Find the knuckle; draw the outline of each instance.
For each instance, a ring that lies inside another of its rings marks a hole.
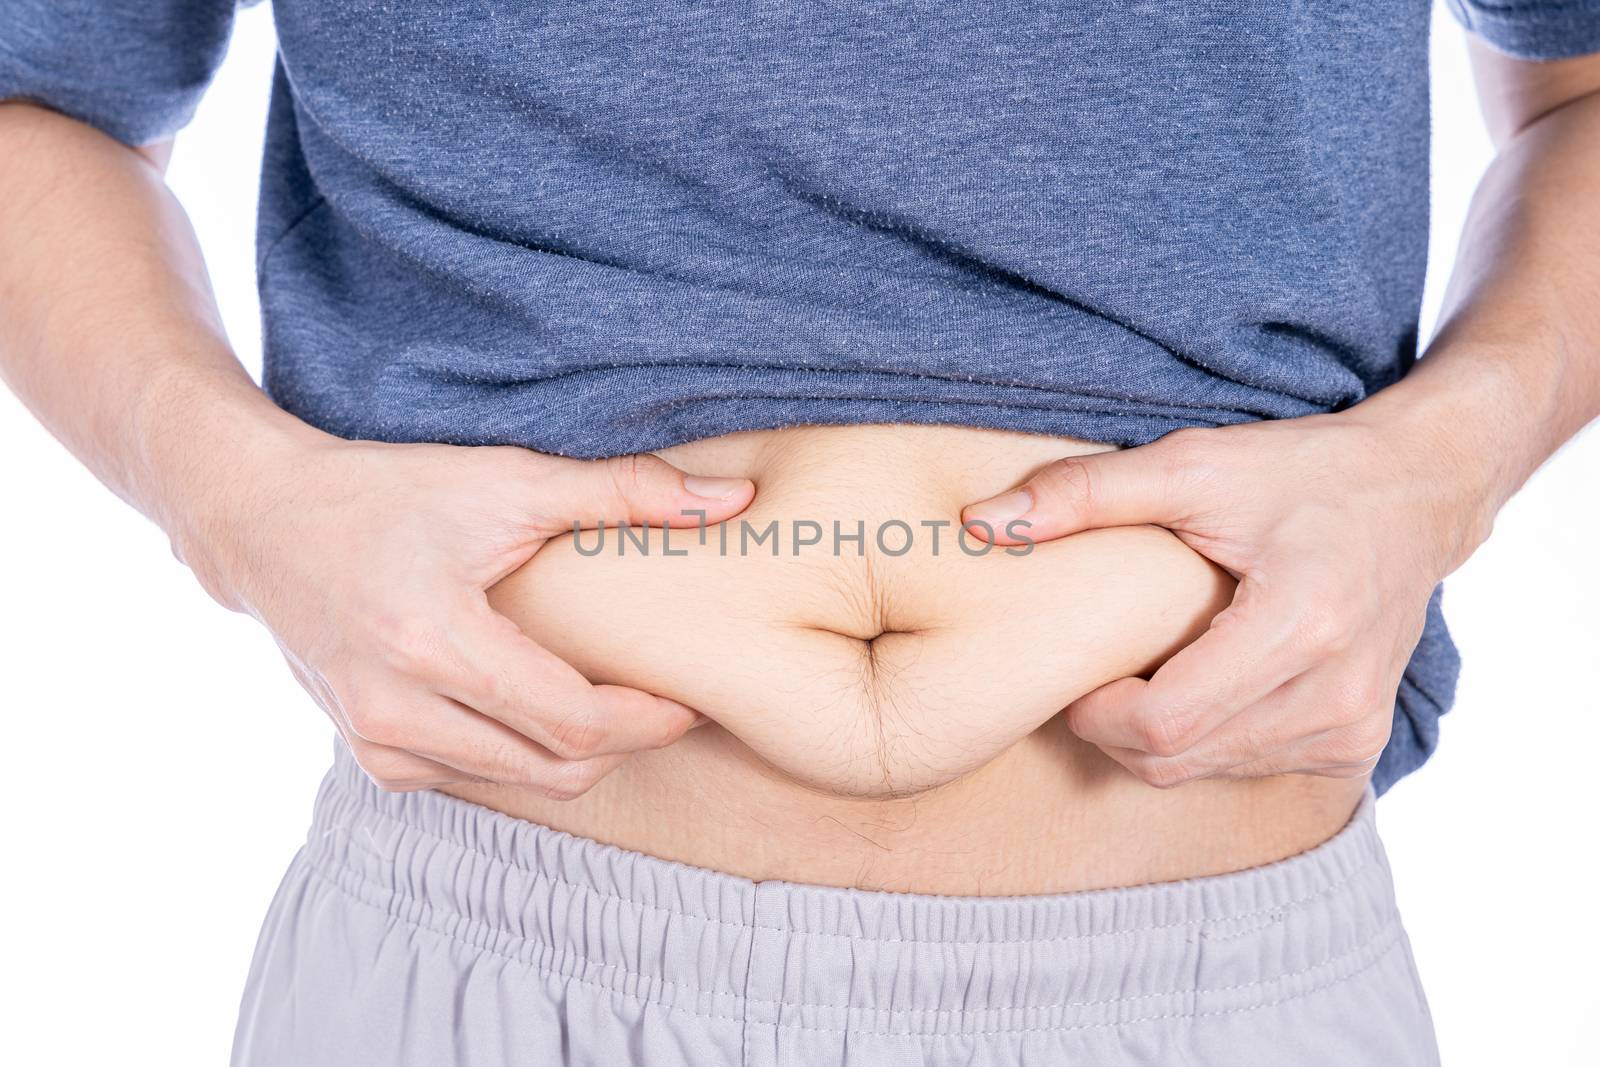
[[[471,670],[463,674],[457,682],[461,694],[469,706],[479,710],[500,708],[507,704],[507,694],[504,680],[496,672],[485,670]]]
[[[650,454],[629,454],[604,460],[606,472],[616,493],[624,500],[635,496],[648,485],[664,461]]]
[[[385,704],[369,700],[345,701],[344,710],[351,729],[361,739],[377,744],[392,745],[401,740],[402,720]]]
[[[608,732],[603,722],[591,709],[583,708],[569,711],[561,715],[551,727],[549,748],[559,757],[565,760],[584,760],[600,753],[608,739]]]
[[[591,789],[603,775],[603,770],[596,761],[568,761],[560,764],[548,775],[542,785],[542,791],[549,798],[559,800],[570,800],[578,798]]]
[[[1146,718],[1137,723],[1137,733],[1142,751],[1161,757],[1172,757],[1178,755],[1182,750],[1170,734],[1163,719],[1159,718]]]
[[[1371,734],[1373,730],[1373,723],[1380,718],[1379,712],[1383,705],[1382,689],[1375,679],[1363,676],[1343,686],[1336,699],[1341,724],[1347,728]]]
[[[372,782],[379,788],[388,792],[401,792],[420,788],[425,784],[417,773],[417,768],[414,760],[402,753],[389,750],[371,748],[356,753],[357,761]]]
[[[1315,653],[1330,654],[1347,651],[1355,639],[1354,629],[1348,618],[1333,605],[1336,601],[1336,595],[1323,594],[1316,597],[1316,602],[1301,617],[1297,631],[1299,643],[1305,650]]]
[[[1068,457],[1052,463],[1032,480],[1030,487],[1036,495],[1051,504],[1072,509],[1087,509],[1092,505],[1095,489],[1093,476],[1090,465],[1075,457]]]
[[[1163,758],[1154,760],[1143,761],[1135,773],[1144,783],[1158,789],[1168,790],[1185,784],[1197,777],[1195,771],[1181,761]]]
[[[382,619],[377,623],[376,630],[381,655],[384,663],[399,672],[412,675],[427,673],[438,657],[440,646],[439,638],[432,625],[414,619],[390,616]]]
[[[1388,742],[1392,727],[1392,722],[1381,718],[1369,718],[1337,732],[1329,738],[1328,748],[1322,755],[1328,762],[1339,765],[1368,763],[1379,757]]]
[[[1136,723],[1136,728],[1143,750],[1156,756],[1168,758],[1180,755],[1191,746],[1196,717],[1177,710],[1169,710],[1141,716]]]
[[[667,703],[638,691],[603,685],[596,687],[593,715],[597,721],[610,724],[625,722],[629,724],[629,742],[626,747],[629,751],[662,748],[679,739],[696,721],[696,715],[687,709],[674,708]],[[602,739],[612,752],[620,739],[618,730],[608,727],[602,731]]]
[[[695,719],[687,715],[680,718],[662,716],[657,727],[645,747],[655,749],[665,748],[683,737],[695,723]]]
[[[538,787],[542,784],[535,764],[509,746],[494,746],[479,754],[474,765],[474,772],[491,782],[506,785],[517,785]]]

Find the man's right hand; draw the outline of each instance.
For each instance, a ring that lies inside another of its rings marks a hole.
[[[81,122],[31,104],[4,101],[0,116],[0,377],[103,482],[166,529],[175,550],[219,602],[262,619],[276,637],[300,680],[331,716],[370,776],[391,790],[477,780],[530,786],[559,797],[578,795],[631,751],[667,744],[698,719],[690,708],[631,689],[592,685],[488,607],[485,589],[521,565],[552,535],[604,520],[679,524],[722,521],[742,511],[755,492],[749,481],[705,485],[651,456],[591,462],[560,459],[517,448],[360,443],[323,434],[274,405],[247,376],[227,344],[198,246],[162,175],[166,145],[133,150]]]
[[[650,454],[599,461],[567,460],[517,448],[351,442],[320,437],[238,473],[173,535],[173,548],[220,603],[258,617],[275,636],[298,680],[329,715],[370,777],[385,790],[410,790],[458,782],[484,781],[529,787],[560,799],[580,795],[634,751],[667,745],[700,720],[691,708],[635,689],[592,684],[489,607],[484,591],[527,561],[552,536],[601,522],[684,526],[725,520],[743,510],[755,493],[749,480],[693,478]]]

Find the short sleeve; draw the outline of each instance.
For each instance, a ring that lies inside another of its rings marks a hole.
[[[1463,26],[1499,50],[1514,57],[1532,60],[1553,60],[1600,52],[1600,0],[1447,0],[1451,11]]]
[[[27,99],[89,123],[126,144],[137,145],[167,138],[188,122],[225,53],[235,11],[235,0],[0,0],[0,99]]]

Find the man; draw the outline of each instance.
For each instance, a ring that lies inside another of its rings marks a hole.
[[[308,43],[336,14],[279,9],[286,50],[278,111],[271,169],[280,177],[264,217],[269,339],[279,352],[271,403],[236,366],[218,327],[195,250],[155,168],[224,38],[223,4],[176,5],[170,22],[70,6],[16,11],[25,35],[4,44],[0,93],[39,100],[79,122],[25,104],[5,107],[0,141],[20,163],[1,177],[5,376],[42,419],[112,487],[157,519],[214,596],[262,616],[375,779],[401,789],[486,779],[581,794],[629,752],[670,742],[695,721],[685,705],[631,688],[592,685],[489,610],[480,593],[531,556],[541,540],[575,520],[731,518],[752,498],[747,482],[690,480],[658,461],[564,461],[547,454],[629,455],[747,426],[736,418],[672,421],[697,406],[644,374],[614,397],[599,389],[555,398],[588,409],[610,436],[585,438],[590,424],[552,417],[524,438],[483,398],[522,385],[481,353],[508,343],[489,314],[514,296],[491,236],[475,242],[474,201],[450,195],[456,162],[378,136],[351,148],[338,138],[380,125],[331,52]],[[1599,329],[1585,297],[1595,279],[1600,66],[1600,20],[1560,5],[1464,6],[1457,11],[1515,59],[1479,48],[1486,107],[1502,150],[1480,193],[1438,338],[1413,371],[1403,329],[1420,250],[1369,231],[1348,238],[1373,260],[1373,331],[1331,335],[1352,309],[1340,304],[1257,323],[1240,366],[1208,365],[1233,350],[1187,320],[1254,296],[1195,268],[1199,297],[1157,310],[1101,308],[1095,329],[1122,328],[1120,356],[1166,384],[1154,396],[1117,381],[1129,426],[1091,420],[1084,404],[1017,427],[1137,446],[1121,452],[1071,457],[965,514],[996,529],[1025,518],[1039,540],[1100,526],[1163,525],[1240,582],[1232,606],[1148,679],[1123,678],[1071,702],[1071,730],[1151,785],[1307,771],[1394,780],[1425,758],[1454,674],[1433,591],[1486,534],[1495,511],[1544,458],[1600,411]],[[572,334],[560,301],[591,309],[605,330],[587,365],[628,369],[629,344],[709,350],[727,318],[709,315],[659,334],[631,279],[689,269],[747,286],[731,255],[662,264],[623,241],[603,288],[553,274],[540,297],[558,310],[507,332]],[[869,257],[893,234],[918,244],[918,268],[937,278],[982,261],[998,308],[1045,288],[1060,304],[1095,302],[1039,283],[1025,254],[1012,263],[928,232],[926,220],[830,205],[827,181],[813,193],[780,139],[767,161],[803,204],[821,204]],[[1177,240],[1188,223],[1221,241],[1246,216],[1169,212],[1170,202],[1134,200],[1160,224],[1084,212],[1085,260],[1188,266],[1196,244]],[[413,362],[331,351],[371,335],[348,329],[296,336],[296,321],[325,325],[409,310],[381,304],[386,292],[440,299],[460,336],[442,335],[426,301],[412,307],[434,343]],[[450,65],[469,107],[444,98],[428,127],[482,159],[503,125],[474,122],[470,102],[488,99],[468,62]],[[1409,86],[1420,11],[1319,14],[1322,26],[1369,17],[1403,41],[1376,84]],[[558,224],[515,238],[545,254],[608,266],[603,238]],[[1230,68],[1204,60],[1228,38],[1197,15],[1179,69],[1222,93]],[[496,449],[331,446],[307,421],[346,437],[524,444],[548,455],[533,459]],[[1360,166],[1373,164],[1386,182],[1410,148],[1395,136],[1392,153],[1327,178],[1334,212],[1368,193]],[[406,733],[376,740],[362,724],[371,691],[419,709]],[[1197,416],[1156,412],[1184,400],[1169,360],[1203,364],[1211,391]],[[463,705],[516,730],[520,741],[462,751]],[[577,121],[550,151],[603,156],[607,123]],[[101,71],[71,61],[55,48],[82,35],[115,45]],[[1223,152],[1245,134],[1204,106],[1186,118]],[[1087,66],[1135,63],[1113,33],[1080,44]],[[428,59],[418,27],[385,25],[382,39],[405,59]],[[799,413],[840,421],[883,421],[884,408],[835,409],[813,396]],[[1296,58],[1319,91],[1350,69],[1313,50]],[[510,679],[517,714],[493,715],[483,678]],[[1335,114],[1304,134],[1358,148]],[[1206,247],[1231,265],[1272,236],[1249,229],[1240,249]],[[406,582],[369,567],[375,548],[405,565]],[[1214,164],[1239,188],[1250,187],[1247,159]],[[1131,91],[1124,119],[1164,131]],[[1015,376],[1017,389],[1061,385],[1034,367]],[[622,207],[610,219],[619,234],[650,223]],[[912,362],[925,393],[948,370]],[[1284,29],[1260,13],[1237,16],[1237,27]],[[952,62],[959,33],[930,33]],[[1013,359],[1031,340],[997,330]],[[1093,394],[1092,368],[1062,393]],[[534,516],[507,491],[514,484],[539,502]],[[1320,254],[1345,239],[1334,226],[1312,249]],[[668,401],[654,422],[639,415],[649,398]],[[551,187],[546,203],[556,211],[571,188]],[[653,204],[692,215],[700,200]],[[1098,250],[1094,238],[1113,230],[1123,243]],[[456,26],[468,57],[475,35]]]

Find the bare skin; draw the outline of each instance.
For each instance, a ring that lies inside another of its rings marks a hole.
[[[806,426],[735,434],[668,448],[661,455],[687,470],[714,469],[751,478],[759,492],[737,522],[667,535],[561,537],[489,591],[494,607],[593,680],[645,689],[698,708],[712,722],[667,748],[637,754],[582,797],[558,803],[527,789],[486,785],[446,786],[452,794],[538,823],[655,856],[753,878],[919,893],[1005,895],[1071,891],[1200,876],[1259,866],[1327,840],[1347,820],[1365,784],[1361,779],[1287,775],[1201,782],[1179,791],[1154,790],[1069,730],[1059,711],[1071,699],[1119,677],[1148,674],[1202,632],[1233,594],[1235,581],[1167,531],[1151,525],[1105,527],[1008,553],[956,529],[960,504],[1064,456],[1105,453],[1107,446],[1061,438],[949,426]]]
[[[355,443],[329,437],[274,408],[232,358],[188,224],[160,178],[164,146],[135,152],[78,123],[25,104],[0,104],[0,373],[37,416],[113,490],[155,520],[218,602],[259,617],[375,779],[393,790],[485,781],[556,798],[579,796],[631,753],[660,748],[697,721],[685,704],[626,686],[595,686],[491,607],[485,592],[575,520],[681,520],[684,508],[704,508],[713,522],[739,513],[755,494],[748,481],[691,483],[659,457],[586,464],[512,450]],[[1139,778],[1164,787],[1200,777],[1308,771],[1360,779],[1386,736],[1389,698],[1428,589],[1486,537],[1496,510],[1552,452],[1600,411],[1600,197],[1600,58],[1531,65],[1479,52],[1480,81],[1502,152],[1479,189],[1441,332],[1417,372],[1349,412],[1291,422],[1179,434],[1126,454],[1067,459],[1027,482],[1027,509],[1046,537],[1102,524],[1156,522],[1240,578],[1240,595],[1207,633],[1148,680],[1116,680],[1076,702],[1066,723]],[[1306,596],[1355,588],[1371,592],[1306,610]],[[1293,651],[1286,668],[1258,650]]]

